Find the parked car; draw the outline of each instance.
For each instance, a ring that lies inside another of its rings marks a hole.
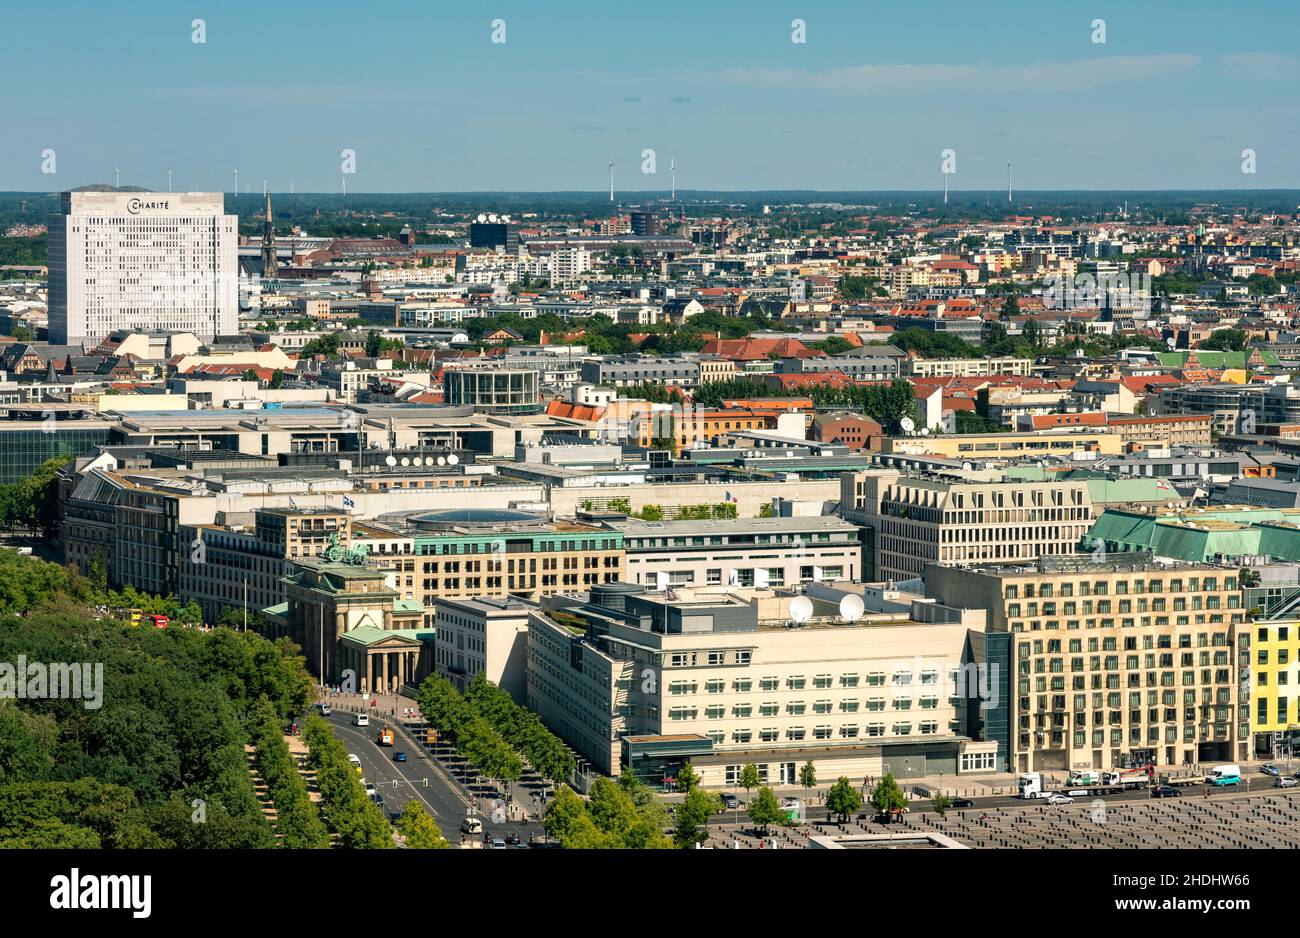
[[[952,798],[952,808],[966,809],[975,807],[975,802],[971,799],[962,797]]]
[[[733,794],[729,793],[724,793],[720,795],[724,809],[734,810],[739,808],[741,804],[740,800]]]
[[[1261,773],[1275,777],[1281,776],[1281,772],[1278,767],[1271,763],[1265,763],[1260,766]]]
[[[1296,787],[1298,783],[1297,778],[1293,776],[1279,776],[1276,783],[1276,787],[1283,788]]]
[[[1063,805],[1072,804],[1074,799],[1066,795],[1059,793],[1052,793],[1047,796],[1046,801],[1047,805]]]
[[[396,751],[393,756],[393,762],[407,762],[407,755],[405,751]]]
[[[1152,788],[1151,793],[1151,798],[1172,797],[1178,797],[1182,794],[1181,790],[1173,786],[1167,785],[1159,785]]]

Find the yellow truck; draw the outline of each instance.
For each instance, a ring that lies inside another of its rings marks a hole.
[[[394,732],[390,727],[385,726],[377,733],[377,744],[381,746],[388,746],[390,747],[394,745]]]

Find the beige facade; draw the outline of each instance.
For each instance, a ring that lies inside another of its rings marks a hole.
[[[272,508],[255,511],[250,519],[209,525],[185,525],[180,527],[179,584],[178,595],[181,601],[198,600],[206,623],[217,623],[225,608],[248,609],[250,615],[284,600],[283,578],[290,573],[294,560],[320,556],[334,537],[344,548],[350,544],[350,516],[345,512],[327,509]]]
[[[800,627],[790,626],[790,595],[768,591],[680,590],[674,600],[653,592],[626,599],[633,618],[601,618],[601,610],[531,615],[529,622],[529,706],[602,772],[615,775],[627,753],[626,738],[669,749],[678,742],[707,787],[735,786],[742,765],[754,761],[769,784],[795,786],[799,766],[812,761],[819,778],[879,776],[888,770],[903,778],[960,771],[962,753],[991,753],[997,744],[973,741],[964,734],[965,714],[955,701],[954,685],[970,632],[982,630],[982,616],[941,623],[913,621],[905,614],[879,615],[845,623],[832,613],[811,618]],[[576,622],[584,617],[595,624],[589,633]]]
[[[1124,449],[1120,433],[1100,430],[1072,430],[1052,432],[1018,432],[938,435],[886,438],[883,442],[883,452],[909,454],[929,454],[958,459],[1004,459],[1024,457],[1065,456],[1075,452],[1088,452],[1103,455],[1117,455]]]
[[[908,359],[903,362],[903,374],[915,377],[933,378],[938,377],[965,377],[997,375],[1030,376],[1032,372],[1033,360],[1025,358],[1004,357],[998,358],[954,359]]]
[[[869,579],[907,579],[921,576],[928,563],[963,564],[996,561],[1020,562],[1074,551],[1093,523],[1094,509],[1086,482],[958,481],[950,478],[880,473],[846,473],[841,504],[860,508],[854,518],[875,533],[868,540],[874,551],[874,571],[867,571]]]
[[[1009,749],[1013,771],[1057,771],[1147,764],[1170,768],[1196,762],[1245,761],[1249,729],[1249,709],[1240,710],[1238,673],[1250,660],[1238,661],[1237,640],[1243,617],[1237,570],[1206,565],[1159,563],[1138,556],[1059,558],[1034,565],[971,568],[927,567],[926,594],[947,605],[989,610],[989,630],[1011,633],[1011,661],[1005,663],[1012,676]]]
[[[509,693],[516,702],[523,704],[527,698],[527,652],[528,614],[537,607],[513,597],[501,598],[451,599],[442,597],[435,602],[434,625],[436,632],[434,665],[437,672],[450,680],[462,692],[476,675],[483,674],[486,679]]]

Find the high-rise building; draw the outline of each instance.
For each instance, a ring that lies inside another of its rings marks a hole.
[[[630,220],[631,234],[639,236],[658,236],[661,232],[660,221],[658,215],[651,211],[633,210],[630,214]]]
[[[186,331],[205,339],[237,331],[237,216],[225,213],[222,193],[166,193],[109,189],[80,189],[62,193],[62,211],[49,219],[49,326],[51,343],[64,344],[94,342],[119,329]]]

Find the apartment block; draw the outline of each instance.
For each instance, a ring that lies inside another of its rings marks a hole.
[[[1117,556],[1044,558],[1037,563],[963,568],[928,566],[925,572],[926,594],[946,605],[989,610],[988,633],[1010,633],[1005,668],[1014,676],[1006,744],[1010,771],[1055,771],[1147,765],[1171,768],[1196,763],[1247,760],[1251,722],[1248,704],[1242,700],[1240,670],[1249,666],[1248,629],[1243,628],[1242,600],[1236,568],[1197,564],[1155,562],[1148,553]]]

